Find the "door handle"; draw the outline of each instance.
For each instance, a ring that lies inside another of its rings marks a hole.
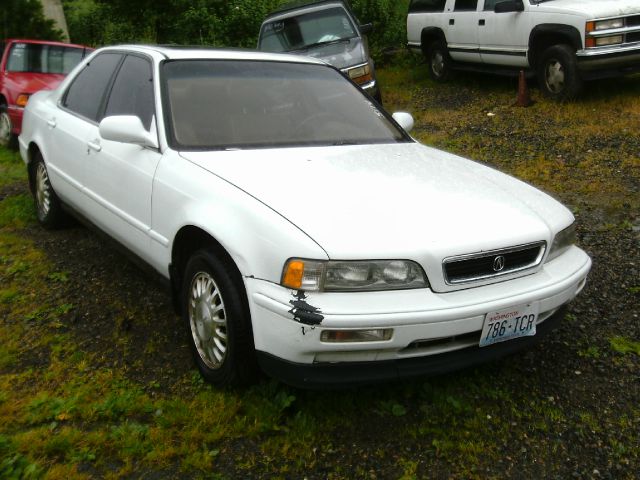
[[[453,19],[449,19],[449,25],[453,25],[455,24],[455,20]]]
[[[478,23],[481,26],[485,26],[485,19],[480,19]]]
[[[97,140],[95,141],[91,142],[88,142],[88,147],[93,150],[97,152],[100,152],[102,147],[101,146],[98,142]]]
[[[48,120],[47,123],[49,127],[54,128],[57,126],[57,122],[56,122],[55,118]]]

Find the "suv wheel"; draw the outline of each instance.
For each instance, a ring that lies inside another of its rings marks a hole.
[[[434,81],[441,82],[448,80],[451,75],[452,65],[452,61],[449,55],[447,47],[444,42],[440,40],[436,40],[430,44],[427,50],[427,58],[429,69],[429,75]]]
[[[12,138],[12,123],[8,113],[6,105],[0,105],[0,146],[6,147],[10,145]]]
[[[50,182],[46,166],[41,153],[36,153],[31,168],[32,189],[38,221],[44,227],[48,229],[54,229],[63,225],[65,217],[65,213],[62,208],[61,204]]]
[[[538,79],[544,94],[554,100],[559,101],[566,101],[575,98],[579,93],[582,87],[582,80],[579,74],[574,50],[568,45],[562,44],[550,47],[543,52],[538,65]]]
[[[202,249],[196,252],[187,263],[183,277],[182,296],[182,315],[189,336],[192,353],[199,370],[205,379],[211,383],[223,385],[240,385],[248,383],[255,378],[257,367],[248,307],[239,284],[231,275],[232,267],[222,262],[207,250]]]

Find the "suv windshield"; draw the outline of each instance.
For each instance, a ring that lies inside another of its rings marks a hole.
[[[161,72],[162,90],[168,139],[174,148],[180,150],[199,150],[276,147],[310,145],[334,145],[407,142],[411,140],[355,86],[344,79],[339,72],[330,67],[321,65],[258,61],[220,60],[176,60],[163,63]]]
[[[269,22],[263,25],[260,37],[260,49],[266,51],[281,52],[306,49],[325,44],[357,37],[357,32],[352,22],[343,7],[334,7],[325,9]]]
[[[9,72],[18,72],[68,74],[82,59],[85,54],[85,49],[81,48],[42,44],[19,43],[15,43],[12,47],[8,58],[6,70]]]

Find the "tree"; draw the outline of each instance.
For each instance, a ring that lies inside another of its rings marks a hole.
[[[44,17],[42,5],[39,0],[2,0],[3,5],[0,13],[0,17],[2,32],[2,38],[27,38],[47,40],[62,40],[63,36],[62,32],[54,27],[54,21]]]

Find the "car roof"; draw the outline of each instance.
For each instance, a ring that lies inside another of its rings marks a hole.
[[[154,52],[159,54],[170,60],[200,59],[223,60],[241,60],[274,61],[308,64],[318,64],[325,65],[326,63],[317,59],[296,55],[261,52],[256,50],[243,49],[217,48],[202,46],[162,45],[119,45],[102,48],[101,51],[112,50],[124,50],[142,53]]]
[[[303,10],[312,7],[316,7],[324,5],[331,5],[340,4],[346,8],[352,14],[351,3],[347,0],[294,0],[279,7],[271,12],[265,17],[265,21],[273,17],[279,16],[290,12],[294,12],[297,10]]]
[[[9,38],[2,41],[5,43],[18,43],[41,44],[59,46],[68,47],[72,47],[88,49],[94,49],[85,45],[68,43],[56,41],[42,40],[31,39],[13,38]]]

